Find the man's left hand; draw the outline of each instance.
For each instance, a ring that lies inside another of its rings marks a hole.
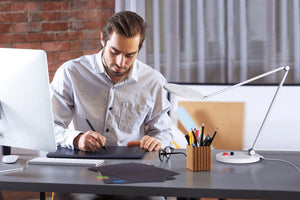
[[[149,135],[147,135],[143,137],[142,140],[128,142],[127,145],[128,146],[140,146],[140,147],[145,149],[149,151],[150,153],[152,150],[157,151],[161,149],[161,142],[156,139],[156,138],[148,136]]]

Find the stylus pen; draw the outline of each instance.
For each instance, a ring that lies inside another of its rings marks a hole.
[[[91,130],[96,132],[92,125],[89,121],[90,120],[86,119],[87,124],[88,124],[91,129]],[[106,147],[105,146],[101,147],[105,150],[106,150]]]

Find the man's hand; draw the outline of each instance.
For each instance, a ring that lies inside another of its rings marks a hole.
[[[100,134],[96,132],[92,131],[88,131],[85,133],[80,134],[76,137],[75,137],[73,142],[74,146],[75,146],[81,150],[86,151],[94,151],[101,148],[101,147],[105,146],[106,142],[106,138]]]
[[[128,142],[127,145],[128,146],[140,146],[140,148],[143,148],[149,151],[149,152],[153,150],[156,151],[160,150],[161,146],[161,142],[160,142],[156,139],[153,137],[151,137],[147,135],[143,137],[142,140]]]

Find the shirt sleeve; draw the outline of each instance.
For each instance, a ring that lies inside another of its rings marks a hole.
[[[56,141],[58,146],[74,149],[73,141],[76,136],[81,132],[77,131],[68,129],[70,122],[72,121],[73,115],[74,104],[72,87],[71,86],[71,81],[66,70],[63,64],[57,71],[51,84],[50,85],[50,96],[52,104],[54,123],[54,128]]]

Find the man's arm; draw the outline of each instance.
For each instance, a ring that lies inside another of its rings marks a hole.
[[[171,132],[172,128],[172,124],[168,112],[170,109],[170,104],[167,98],[167,92],[163,89],[163,85],[162,83],[157,91],[156,99],[153,107],[147,116],[145,120],[145,125],[146,129],[145,131],[146,135],[139,141],[133,141],[128,143],[127,146],[132,145],[139,146],[148,150],[148,151],[157,150],[161,149],[163,147],[172,145],[173,136]]]

